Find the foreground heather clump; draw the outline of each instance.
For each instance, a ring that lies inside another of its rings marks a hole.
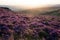
[[[0,8],[0,40],[60,40],[60,17],[54,16],[43,15],[37,16],[30,16],[17,13],[14,12],[7,8]]]

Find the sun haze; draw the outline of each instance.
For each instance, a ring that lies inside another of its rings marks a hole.
[[[21,8],[28,9],[32,8],[43,7],[47,5],[47,6],[50,5],[60,4],[60,0],[0,0],[0,5],[10,5],[14,6],[18,8],[20,7]]]

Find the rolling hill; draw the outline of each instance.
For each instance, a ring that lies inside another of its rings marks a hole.
[[[24,12],[28,14],[31,13],[29,14],[38,15],[51,15],[56,16],[60,16],[60,5],[53,5],[53,6],[41,8],[32,9],[26,10],[21,11]]]

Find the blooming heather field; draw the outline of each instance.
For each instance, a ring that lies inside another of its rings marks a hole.
[[[32,15],[28,15],[21,13],[22,14],[14,12],[7,8],[0,7],[0,40],[60,40],[60,17],[56,16],[40,15],[38,16],[32,16],[34,15],[30,16]]]

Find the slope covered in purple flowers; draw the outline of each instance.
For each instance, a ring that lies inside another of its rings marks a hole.
[[[60,17],[55,16],[51,16],[45,15],[35,16],[27,15],[22,13],[22,14],[11,11],[10,9],[1,7],[0,10],[0,39],[3,40],[10,40],[10,39],[13,40],[20,40],[18,39],[23,40],[60,40]],[[11,36],[13,36],[13,38],[11,39]]]

